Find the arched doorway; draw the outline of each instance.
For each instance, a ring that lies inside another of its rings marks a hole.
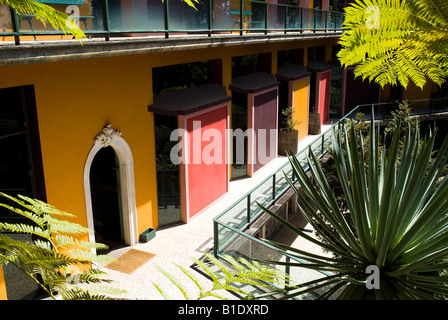
[[[94,195],[97,190],[92,190],[96,187],[91,179],[91,172],[94,176],[99,174],[96,162],[99,161],[99,166],[103,166],[110,169],[106,176],[102,178],[103,189],[107,189],[107,185],[116,189],[107,196],[114,198],[115,206],[119,209],[110,209],[118,212],[119,224],[116,220],[111,224],[115,226],[112,232],[115,238],[120,232],[120,241],[127,245],[133,245],[138,242],[138,233],[137,222],[134,178],[133,159],[131,150],[128,144],[121,136],[121,132],[108,125],[102,131],[94,140],[94,144],[87,158],[84,169],[84,185],[88,228],[92,230],[89,234],[89,240],[93,242],[101,242],[96,237],[96,232],[100,230],[101,219],[100,215],[96,216],[94,209],[96,205]],[[115,219],[118,215],[114,215]]]
[[[92,209],[96,241],[108,245],[111,250],[124,245],[123,221],[121,201],[120,186],[119,165],[117,156],[114,150],[110,145],[98,151],[93,160],[90,171],[90,182]]]

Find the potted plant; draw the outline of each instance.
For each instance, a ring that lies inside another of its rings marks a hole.
[[[285,116],[284,123],[284,127],[280,128],[278,135],[278,155],[291,155],[297,153],[298,145],[298,132],[295,128],[300,122],[294,119],[293,114],[294,116],[294,110],[293,110],[292,105],[281,112]]]

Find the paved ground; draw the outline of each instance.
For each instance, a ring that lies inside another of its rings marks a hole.
[[[162,267],[176,277],[194,296],[196,286],[172,264],[176,263],[183,266],[189,266],[193,264],[192,257],[201,258],[205,253],[213,251],[213,224],[212,219],[222,212],[235,201],[287,161],[286,157],[279,157],[261,169],[253,178],[230,182],[229,192],[204,211],[204,212],[187,224],[181,224],[157,230],[155,238],[146,243],[139,243],[131,248],[155,254],[155,257],[131,274],[127,274],[109,269],[103,268],[110,276],[113,281],[113,286],[127,290],[128,294],[122,297],[131,299],[160,300],[164,299],[154,286],[153,282],[163,287],[172,299],[184,299],[173,284],[161,273],[157,270],[157,266]],[[300,142],[299,148],[306,148],[317,136],[309,136]],[[131,247],[127,247],[110,253],[110,255],[118,257]],[[205,285],[211,283],[205,278],[197,274]],[[328,130],[331,126],[327,125],[322,127],[322,131]],[[236,299],[233,295],[227,294],[227,298]]]

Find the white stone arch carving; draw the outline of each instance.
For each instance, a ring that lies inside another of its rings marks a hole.
[[[95,137],[93,146],[88,155],[84,169],[84,186],[88,228],[92,230],[89,234],[89,241],[95,242],[93,213],[90,182],[90,169],[95,156],[100,149],[109,146],[113,148],[117,156],[119,164],[120,180],[120,189],[122,208],[124,240],[126,244],[132,246],[138,242],[137,215],[135,195],[134,170],[132,152],[126,140],[121,137],[121,132],[115,129],[110,125],[106,125],[100,134]]]

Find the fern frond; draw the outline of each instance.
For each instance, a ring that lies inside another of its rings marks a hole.
[[[355,76],[375,82],[383,86],[387,84],[395,85],[400,84],[407,87],[410,82],[421,88],[425,85],[428,79],[439,85],[448,79],[448,49],[446,44],[448,37],[448,10],[444,0],[404,0],[400,1],[392,0],[357,0],[345,9],[344,33],[340,39],[341,49],[337,56],[344,67],[355,66]],[[367,22],[371,13],[366,9],[370,6],[377,8],[377,12],[380,22],[379,28],[368,26]]]
[[[93,268],[85,270],[84,270],[75,275],[77,282],[81,283],[96,283],[94,284],[103,283],[110,283],[113,281],[110,279],[104,277],[110,276],[108,274],[103,271],[99,269]],[[90,291],[90,286],[89,289]]]
[[[186,300],[191,300],[191,296],[190,294],[183,284],[174,276],[163,268],[159,266],[157,268],[159,272],[160,272],[171,281],[174,285],[181,293]]]
[[[168,295],[166,291],[162,289],[159,285],[153,282],[152,283],[157,290],[162,296],[164,299],[165,300],[172,300],[170,296]]]
[[[61,293],[62,298],[65,300],[116,300],[116,299],[107,295],[101,294],[93,294],[88,291],[84,291],[80,290],[77,288],[74,289],[62,292]]]
[[[80,260],[83,261],[93,262],[104,265],[108,264],[116,260],[112,257],[105,255],[99,255],[90,251],[80,249],[76,248],[78,249],[72,249],[66,250],[66,255],[74,259]]]
[[[103,293],[114,294],[124,291],[102,285],[112,281],[104,276],[108,275],[98,269],[87,268],[75,274],[69,274],[73,267],[90,265],[92,262],[108,264],[115,259],[105,255],[97,255],[90,250],[94,248],[108,248],[104,245],[78,240],[73,236],[85,233],[90,230],[78,224],[56,218],[61,217],[71,218],[73,215],[57,209],[41,201],[22,196],[14,197],[0,193],[4,197],[27,209],[27,211],[8,205],[3,204],[2,206],[20,215],[29,218],[32,223],[0,223],[0,230],[40,236],[37,240],[22,241],[13,239],[4,234],[0,234],[0,265],[12,263],[34,281],[54,299],[53,291],[58,291],[64,299],[112,299]],[[58,248],[65,248],[64,253],[59,253]],[[35,274],[40,275],[41,280],[36,279]],[[97,287],[90,289],[92,285]],[[104,291],[101,295],[100,290]]]
[[[7,231],[15,233],[23,233],[36,235],[42,237],[46,239],[50,239],[51,237],[51,233],[47,230],[45,230],[37,226],[35,226],[23,223],[14,224],[8,223],[4,223],[0,222],[0,230],[4,232],[5,231]]]
[[[118,297],[124,295],[128,293],[126,290],[106,285],[89,285],[88,290],[88,292],[92,295],[103,295],[111,297]]]
[[[228,298],[213,291],[208,291],[204,292],[200,292],[199,296],[198,296],[197,300],[201,300],[207,298],[215,298],[221,300],[228,300]],[[215,288],[214,290],[216,290]],[[219,290],[221,290],[220,288]],[[223,288],[222,290],[224,290]]]
[[[203,285],[202,287],[198,279],[188,270],[184,267],[176,263],[172,263],[176,266],[194,283],[200,291],[204,290]]]
[[[34,245],[35,245],[41,248],[48,250],[52,250],[52,246],[50,242],[39,239],[38,239],[34,241]]]
[[[31,212],[22,210],[6,204],[4,203],[0,203],[0,206],[5,208],[28,219],[30,220],[37,225],[41,227],[42,227],[45,225],[46,221],[37,215]]]
[[[223,290],[236,293],[241,295],[243,296],[247,296],[251,294],[248,292],[238,288],[239,287],[234,286],[230,283],[219,283],[214,282],[213,285],[213,290],[216,291]]]
[[[202,270],[205,271],[212,280],[213,281],[218,281],[218,278],[211,269],[207,265],[204,261],[194,258],[191,259],[197,264],[197,265],[201,267]]]

